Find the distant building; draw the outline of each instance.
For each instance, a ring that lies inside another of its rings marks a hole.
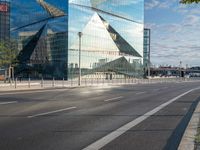
[[[4,0],[0,0],[0,41],[2,41],[10,39],[10,4],[9,2]]]
[[[38,42],[38,43],[34,51],[31,56],[29,63],[32,64],[44,64],[47,60],[48,62],[47,42],[47,38],[46,36],[42,36]],[[19,35],[19,40],[18,49],[19,51],[23,49],[23,48],[36,33],[37,32],[33,32],[29,31],[31,32],[20,32]]]
[[[151,38],[151,33],[150,29],[145,28],[144,31],[144,44],[143,49],[144,47],[143,54],[143,63],[145,76],[150,75],[150,69],[149,71],[150,67],[150,43],[151,45],[150,41],[151,43],[150,39],[151,40],[150,36]]]
[[[47,34],[40,37],[40,38],[30,58],[29,63],[29,64],[33,66],[35,65],[39,65],[43,68],[47,67],[47,65],[49,69],[47,70],[50,77],[50,73],[52,73],[52,76],[62,78],[64,77],[64,72],[67,68],[67,42],[67,32],[62,32],[54,33],[53,31],[49,30],[47,30]],[[36,33],[37,32],[31,31],[27,32],[20,32],[19,35],[19,39],[18,50],[21,51],[24,47]]]
[[[67,52],[68,47],[68,43],[67,38],[68,37],[67,32],[59,32],[55,33],[49,30],[47,32],[48,39],[47,40],[47,44],[48,56],[49,60],[53,67],[54,68],[52,73],[56,76],[60,78],[67,77],[66,75],[67,69],[67,65],[68,59],[67,61],[68,55],[68,50]]]

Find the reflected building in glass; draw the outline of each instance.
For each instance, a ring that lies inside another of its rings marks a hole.
[[[131,1],[125,0],[121,1],[109,0],[72,0],[69,2],[68,35],[68,78],[74,78],[78,77],[79,73],[79,47],[81,47],[81,68],[82,76],[88,77],[101,78],[113,78],[136,77],[143,77],[143,30],[144,26],[143,22],[144,18],[144,3],[142,0],[138,1]],[[78,32],[82,32],[81,40],[79,39]]]
[[[48,0],[29,0],[27,3],[27,0],[10,0],[11,6],[11,38],[17,40],[18,49],[18,53],[12,65],[15,67],[15,77],[21,76],[25,77],[38,78],[51,78],[60,79],[67,78],[68,42],[68,16],[67,18],[68,10],[68,3],[63,0],[58,1]]]
[[[2,41],[9,40],[10,38],[10,2],[7,0],[0,0],[0,42]]]
[[[114,78],[137,77],[143,77],[143,43],[144,13],[144,1],[142,0],[133,1],[127,0],[120,1],[114,0],[67,0],[69,1],[61,0],[57,1],[51,0],[30,0],[27,4],[27,0],[11,0],[12,7],[11,12],[11,28],[12,38],[15,38],[18,42],[19,53],[17,57],[14,66],[16,66],[16,76],[22,74],[27,73],[36,77],[60,78],[77,79],[80,73],[79,66],[79,60],[81,65],[81,74],[83,77],[94,78]],[[80,31],[82,34],[81,38],[77,35]],[[81,47],[81,53],[78,52]]]
[[[151,66],[150,61],[150,49],[151,43],[150,45],[151,39],[151,30],[147,28],[145,28],[144,31],[144,44],[143,59],[143,63],[145,76],[150,76],[150,64]]]

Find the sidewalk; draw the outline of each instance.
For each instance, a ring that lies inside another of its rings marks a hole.
[[[199,140],[200,136],[200,132],[197,132],[200,127],[200,104],[199,102],[196,108],[188,125],[183,136],[179,146],[178,150],[200,150],[200,138]],[[197,138],[198,136],[199,138]]]

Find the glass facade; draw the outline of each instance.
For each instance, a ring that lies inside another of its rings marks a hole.
[[[80,64],[82,72],[82,76],[93,76],[101,74],[103,78],[108,74],[112,74],[114,78],[121,77],[129,76],[133,77],[141,77],[143,74],[143,28],[144,4],[143,0],[135,2],[124,0],[125,1],[103,0],[71,0],[69,3],[69,15],[68,38],[69,36],[68,45],[68,74],[69,78],[74,78],[78,77],[79,71],[79,57],[81,60]],[[79,38],[78,33],[81,32],[82,34],[81,38]],[[79,55],[79,48],[81,51],[81,55]]]
[[[150,55],[150,38],[151,34],[150,29],[145,28],[144,31],[144,47],[143,54],[144,52],[143,57],[143,63],[145,75],[149,74],[148,73],[148,69],[150,66],[150,59],[149,61]]]
[[[67,16],[68,12],[68,3],[64,0],[55,1],[53,0],[29,0],[27,3],[27,0],[11,0],[11,37],[17,41],[18,49],[18,55],[15,61],[15,76],[19,76],[41,78],[53,78],[58,79],[67,78],[67,64],[68,40],[67,42],[68,18]]]
[[[9,40],[10,36],[10,3],[8,1],[4,0],[0,0],[0,41]]]
[[[79,64],[81,68],[81,73],[83,77],[99,77],[104,78],[110,75],[114,78],[135,77],[143,77],[143,55],[144,1],[142,0],[136,1],[122,0],[124,1],[106,0],[57,0],[29,0],[28,4],[26,0],[10,0],[11,8],[11,15],[10,24],[11,37],[17,41],[18,49],[18,54],[14,63],[16,76],[20,75],[27,76],[50,78],[62,78],[75,79],[80,75]],[[77,34],[82,33],[81,37]]]

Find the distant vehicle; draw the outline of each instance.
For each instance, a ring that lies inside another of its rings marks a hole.
[[[190,75],[188,73],[186,76],[185,74],[185,78],[190,78]]]
[[[5,69],[0,69],[0,81],[1,81],[5,80]]]
[[[0,81],[4,81],[5,79],[4,75],[0,75]]]
[[[200,77],[200,73],[190,73],[190,75],[189,73],[190,77]]]

